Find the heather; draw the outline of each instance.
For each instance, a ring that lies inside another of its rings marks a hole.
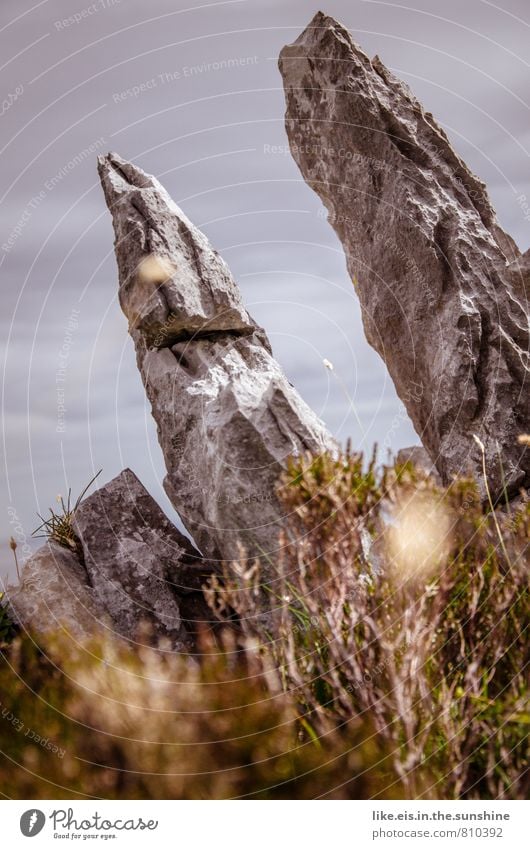
[[[410,464],[382,468],[348,449],[340,455],[304,456],[292,461],[278,488],[284,514],[278,550],[263,557],[228,565],[204,586],[213,624],[202,627],[191,654],[176,654],[161,640],[155,646],[125,641],[103,632],[84,644],[60,632],[38,640],[28,633],[13,635],[4,611],[1,675],[0,771],[12,797],[27,798],[415,798],[520,799],[528,796],[528,554],[530,506],[524,499],[492,508],[477,482],[461,479],[444,488]]]

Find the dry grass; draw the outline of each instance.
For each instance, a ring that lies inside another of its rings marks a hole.
[[[258,569],[243,563],[237,579],[227,573],[211,593],[220,618],[233,608],[238,614],[244,632],[267,643],[288,692],[296,693],[317,735],[332,721],[337,728],[354,717],[370,717],[392,753],[394,768],[409,797],[472,798],[526,798],[530,790],[528,766],[528,659],[527,636],[530,611],[528,585],[529,504],[523,503],[514,515],[494,516],[481,506],[477,487],[470,481],[458,481],[447,491],[439,490],[432,481],[409,466],[376,474],[373,462],[364,470],[360,456],[349,453],[337,461],[329,457],[302,460],[292,466],[282,500],[291,510],[273,592],[260,586]],[[262,615],[266,597],[270,612]]]
[[[1,665],[0,782],[16,798],[198,798],[526,798],[530,791],[528,765],[528,546],[530,539],[530,505],[525,501],[505,514],[481,505],[477,484],[461,479],[444,491],[410,465],[378,471],[373,459],[366,467],[361,456],[347,451],[340,457],[305,457],[293,463],[279,491],[289,516],[283,530],[281,555],[267,570],[275,580],[262,586],[258,563],[242,562],[211,583],[207,595],[213,611],[226,625],[219,636],[202,636],[200,660],[170,653],[163,646],[131,652],[121,643],[102,637],[89,646],[76,646],[59,635],[38,650],[26,635],[3,650]],[[56,755],[36,735],[60,748]]]
[[[250,643],[244,651],[227,630],[220,647],[205,639],[201,664],[186,657],[146,647],[134,654],[115,641],[99,640],[81,649],[58,638],[48,643],[46,657],[26,640],[16,640],[0,666],[0,689],[3,703],[0,724],[0,784],[14,798],[139,798],[144,799],[303,798],[325,795],[331,798],[362,798],[385,792],[384,787],[393,785],[395,775],[371,722],[355,719],[341,734],[330,728],[321,743],[315,743],[302,727],[296,701],[282,691],[276,671],[266,665],[267,659]],[[59,748],[55,754],[25,731],[29,729]]]

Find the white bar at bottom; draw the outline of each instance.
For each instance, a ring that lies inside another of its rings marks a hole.
[[[155,846],[159,849],[182,846],[212,849],[315,849],[363,849],[390,846],[423,849],[450,846],[455,849],[475,846],[512,849],[529,845],[526,821],[530,812],[530,802],[464,802],[289,801],[40,801],[4,801],[0,803],[2,845],[10,848],[31,845],[41,847],[78,844],[142,847]]]

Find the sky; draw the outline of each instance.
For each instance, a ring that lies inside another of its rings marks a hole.
[[[125,321],[118,304],[112,227],[96,174],[96,155],[112,149],[158,177],[191,220],[203,230],[228,263],[253,317],[267,329],[275,354],[294,385],[342,443],[350,437],[354,447],[370,452],[377,441],[381,456],[419,442],[381,360],[365,341],[358,305],[341,248],[316,195],[305,185],[290,155],[284,125],[284,97],[276,60],[283,45],[294,40],[319,8],[342,22],[369,56],[377,54],[437,118],[466,162],[487,184],[500,221],[525,251],[530,245],[530,192],[528,100],[530,11],[527,0],[467,0],[384,2],[380,0],[330,0],[320,7],[307,0],[236,0],[191,4],[189,0],[2,0],[0,7],[1,106],[0,111],[0,312],[2,361],[2,520],[0,524],[0,575],[15,575],[8,537],[15,536],[22,561],[39,542],[30,538],[38,519],[71,486],[74,498],[101,467],[101,484],[130,466],[171,518],[176,516],[161,486],[165,469]],[[334,363],[333,373],[323,367],[323,358]]]

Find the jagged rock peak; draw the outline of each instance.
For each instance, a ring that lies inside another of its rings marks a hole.
[[[129,320],[129,329],[136,348],[137,362],[152,409],[167,470],[164,487],[201,551],[208,557],[226,560],[239,559],[243,551],[268,563],[277,548],[283,516],[275,490],[289,455],[335,449],[335,443],[317,416],[305,405],[272,356],[267,335],[246,312],[237,286],[226,265],[200,231],[194,227],[156,179],[111,153],[99,159],[99,171],[107,203],[113,218],[120,289],[120,303]]]
[[[398,392],[426,449],[446,483],[456,474],[471,472],[482,479],[482,452],[474,433],[485,446],[488,479],[495,496],[507,488],[511,494],[530,484],[530,452],[518,443],[517,436],[530,428],[529,294],[530,290],[530,251],[523,256],[511,238],[499,225],[485,187],[453,149],[445,132],[412,94],[377,58],[370,60],[340,23],[319,12],[294,43],[282,49],[279,64],[286,95],[286,127],[292,153],[304,178],[326,205],[330,222],[344,246],[348,268],[358,292],[367,340],[383,357]]]

